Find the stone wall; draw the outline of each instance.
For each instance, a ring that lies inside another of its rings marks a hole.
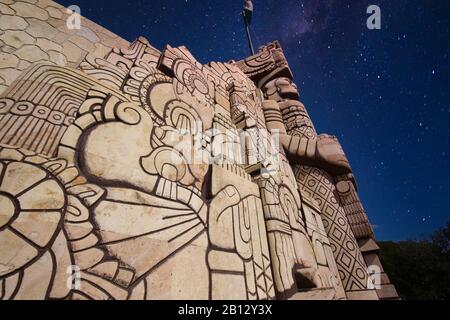
[[[31,64],[40,61],[49,61],[61,66],[77,67],[88,53],[94,53],[99,56],[103,56],[114,47],[127,48],[130,44],[125,40],[85,18],[81,16],[81,29],[68,30],[66,23],[67,19],[72,13],[62,6],[52,1],[46,0],[26,0],[22,1],[12,0],[0,0],[0,94]]]

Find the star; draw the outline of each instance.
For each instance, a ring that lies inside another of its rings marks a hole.
[[[439,187],[450,185],[450,177],[442,173],[448,172],[448,153],[450,130],[448,125],[450,113],[450,80],[442,75],[450,74],[450,56],[444,46],[450,35],[447,1],[436,1],[426,6],[419,4],[420,0],[398,0],[389,4],[389,10],[382,10],[385,22],[381,33],[368,32],[361,14],[366,8],[362,2],[348,1],[343,5],[340,1],[287,0],[282,3],[266,0],[257,0],[251,30],[255,48],[274,40],[279,40],[301,94],[301,100],[305,105],[318,133],[331,133],[341,138],[350,160],[370,220],[375,215],[385,227],[377,231],[377,237],[384,239],[407,239],[432,231],[416,225],[429,209],[434,223],[442,223],[449,217],[442,208],[447,208],[448,189]],[[77,0],[79,6],[89,19],[105,27],[130,42],[140,35],[147,37],[152,45],[162,51],[167,43],[176,46],[185,45],[201,62],[239,60],[249,55],[241,13],[242,3],[226,1],[203,2],[189,1],[110,1],[107,6],[99,6],[97,1]],[[417,220],[401,218],[408,208]],[[429,182],[433,189],[421,185],[431,177],[439,177]],[[387,200],[380,197],[387,191],[395,193]],[[67,6],[73,4],[68,0],[57,0],[61,4]],[[418,145],[426,147],[426,153],[418,149]],[[401,30],[414,30],[414,36]],[[401,223],[395,223],[395,219],[400,219]],[[416,17],[420,17],[420,27]]]

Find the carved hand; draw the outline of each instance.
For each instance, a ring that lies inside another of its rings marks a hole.
[[[329,172],[336,175],[341,174],[346,174],[352,172],[350,165],[340,144],[336,137],[323,134],[325,135],[319,135],[317,143],[316,157],[318,161],[323,163],[324,168]]]
[[[293,136],[285,134],[280,134],[280,142],[291,161],[308,165],[316,166],[322,168],[333,175],[340,175],[353,172],[337,138],[329,135],[321,135],[316,139],[309,139],[305,137]]]

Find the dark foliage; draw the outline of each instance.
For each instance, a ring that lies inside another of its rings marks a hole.
[[[396,287],[399,294],[402,299],[438,300],[448,300],[450,297],[450,221],[446,226],[434,232],[428,239],[420,240],[412,240],[397,242],[388,241],[379,243],[381,249],[380,254],[380,258],[384,268],[391,281]]]

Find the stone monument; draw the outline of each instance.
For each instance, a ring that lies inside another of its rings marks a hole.
[[[71,12],[54,2],[46,0],[26,1],[0,0],[0,299],[392,299],[397,298],[397,292],[382,268],[374,235],[358,196],[355,178],[338,140],[331,135],[317,134],[300,96],[279,42],[261,47],[255,55],[240,61],[199,63],[185,47],[156,49],[143,37],[131,43],[82,17],[79,29],[68,29],[66,23]]]

